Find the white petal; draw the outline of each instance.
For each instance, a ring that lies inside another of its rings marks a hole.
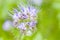
[[[27,36],[31,36],[32,34],[32,33],[29,29],[26,34]]]
[[[20,12],[18,12],[18,17],[21,18],[22,13]]]
[[[17,15],[19,14],[16,15],[15,13],[13,16],[13,19],[19,19]]]
[[[33,3],[39,6],[40,5],[42,4],[42,0],[32,0]]]
[[[3,25],[3,30],[7,31],[11,29],[10,28],[12,27],[12,22],[10,21],[6,21]]]

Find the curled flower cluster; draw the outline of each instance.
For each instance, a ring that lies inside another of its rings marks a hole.
[[[26,34],[26,35],[30,35],[36,30],[37,18],[37,10],[35,8],[29,7],[25,8],[24,7],[20,8],[20,11],[19,11],[16,9],[13,10],[14,12],[13,16],[12,14],[13,23],[12,23],[14,27],[20,29],[20,32]]]

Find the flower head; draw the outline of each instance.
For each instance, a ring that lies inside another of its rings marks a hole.
[[[22,7],[20,7],[20,9],[21,11],[16,10],[18,9],[14,9],[14,14],[12,15],[13,23],[12,23],[14,27],[18,28],[21,32],[22,29],[23,32],[23,30],[28,34],[32,32],[30,29],[31,28],[35,27],[34,28],[36,27],[36,22],[37,24],[35,17],[36,19],[37,14],[37,10],[35,8],[31,7],[26,7],[28,8]],[[7,23],[8,23],[8,22],[7,21]],[[5,24],[4,23],[4,25],[5,25]],[[9,24],[8,25],[9,27]],[[6,25],[6,27],[7,27],[7,26]]]

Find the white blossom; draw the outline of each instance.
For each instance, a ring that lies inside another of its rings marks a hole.
[[[32,34],[32,33],[29,29],[26,34],[27,36],[31,36]]]
[[[10,30],[11,26],[12,28],[12,22],[8,20],[4,22],[6,23],[3,24],[3,30],[7,31]]]

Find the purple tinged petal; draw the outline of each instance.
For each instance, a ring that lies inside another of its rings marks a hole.
[[[18,14],[15,15],[18,16]]]
[[[18,26],[18,20],[14,20],[13,22],[13,26],[16,27]]]
[[[31,12],[34,14],[36,14],[36,9],[33,9]]]
[[[36,24],[36,22],[34,21],[30,22],[27,24],[31,27],[34,27]]]
[[[21,9],[22,13],[26,12],[26,9],[23,7],[21,7]]]
[[[30,15],[32,16],[36,16],[37,11],[36,13],[36,11],[37,10],[32,7],[28,7],[28,10],[27,10]]]
[[[16,9],[14,9],[14,13],[18,13],[18,10]]]
[[[23,14],[22,15],[22,19],[27,19],[29,17],[27,15]]]
[[[30,7],[28,7],[28,8],[30,12]]]
[[[20,12],[18,12],[18,18],[21,19],[22,13]]]
[[[14,14],[13,17],[13,19],[18,19],[18,14]]]
[[[22,8],[20,9],[24,12],[25,11],[24,8]]]
[[[15,20],[19,20],[21,18],[21,14],[23,13],[19,12],[17,14],[16,12],[13,16],[14,21]]]
[[[12,25],[13,26],[11,21],[7,20],[9,21],[6,21],[3,25],[3,30],[7,31],[11,29]]]
[[[23,23],[21,23],[18,27],[19,29],[26,30],[25,24]]]
[[[29,6],[27,9],[28,14],[30,11],[31,13],[31,8]]]
[[[27,14],[27,12],[26,8],[22,8],[21,10],[23,14]]]

